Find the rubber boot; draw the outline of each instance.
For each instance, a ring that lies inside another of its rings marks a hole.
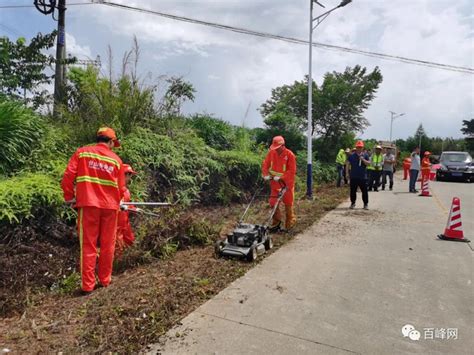
[[[289,230],[295,225],[296,221],[296,214],[295,216],[293,205],[286,205],[285,208],[286,213],[285,228],[287,231]]]
[[[270,227],[270,231],[272,232],[276,232],[280,229],[281,221],[282,217],[280,209],[280,206],[278,206],[277,209],[276,209],[272,219],[272,223]]]

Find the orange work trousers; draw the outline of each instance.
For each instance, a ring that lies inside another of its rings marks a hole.
[[[117,226],[117,217],[118,211],[110,209],[103,209],[95,207],[83,207],[78,209],[78,218],[77,225],[80,243],[80,266],[82,282],[82,289],[85,291],[92,291],[95,287],[95,274],[96,262],[98,256],[98,279],[101,285],[105,287],[109,285],[111,281],[112,269],[115,246],[115,241]],[[101,255],[97,256],[97,251],[99,245]]]
[[[404,175],[403,180],[407,180],[409,174],[410,166],[411,165],[405,165],[404,163],[403,167]]]

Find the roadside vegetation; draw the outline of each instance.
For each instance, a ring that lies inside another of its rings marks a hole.
[[[309,226],[344,199],[347,191],[334,189],[331,184],[335,180],[334,158],[339,148],[352,145],[358,132],[369,125],[362,113],[373,99],[383,77],[377,67],[371,72],[362,67],[348,68],[342,73],[328,73],[321,87],[314,84],[315,116],[315,201],[304,200],[306,161],[304,126],[306,107],[305,80],[274,89],[269,100],[260,107],[266,126],[255,129],[235,126],[207,114],[183,115],[182,106],[199,94],[191,83],[180,77],[170,77],[156,81],[141,78],[138,72],[139,47],[137,40],[123,58],[121,72],[104,75],[95,67],[79,68],[70,63],[65,98],[56,115],[51,112],[51,94],[41,90],[41,85],[52,81],[44,72],[51,63],[51,57],[39,55],[51,46],[54,34],[39,36],[28,44],[23,39],[9,43],[10,51],[0,50],[0,69],[4,74],[0,87],[0,318],[0,343],[21,352],[75,351],[79,346],[83,352],[102,351],[136,352],[149,342],[154,341],[182,317],[249,269],[252,265],[237,260],[215,259],[212,252],[214,241],[231,229],[252,192],[263,183],[260,171],[261,163],[273,135],[283,134],[298,158],[298,176],[296,188],[296,211],[300,221],[292,233],[276,237],[277,246],[282,245],[294,235]],[[65,206],[59,184],[68,159],[77,147],[94,142],[96,129],[106,124],[116,130],[123,144],[117,153],[139,173],[130,186],[134,200],[177,202],[173,207],[154,211],[161,217],[134,216],[133,225],[136,232],[136,242],[114,265],[114,285],[85,298],[77,298],[74,292],[79,285],[78,260],[79,247],[75,229],[76,211]],[[261,221],[267,213],[266,201],[262,199],[255,210],[255,221]],[[341,105],[341,96],[347,97],[347,105]]]

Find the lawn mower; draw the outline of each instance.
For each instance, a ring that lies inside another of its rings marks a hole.
[[[287,189],[286,185],[281,180],[277,180],[281,183],[281,188],[278,193],[276,203],[264,224],[252,224],[244,222],[252,204],[262,188],[257,189],[232,233],[228,234],[226,239],[216,242],[215,251],[217,257],[224,256],[228,256],[246,258],[247,261],[253,261],[257,259],[258,255],[264,254],[268,250],[273,248],[273,242],[270,234],[270,223]]]

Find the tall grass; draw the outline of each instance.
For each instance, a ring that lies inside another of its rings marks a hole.
[[[0,174],[5,175],[9,174],[21,168],[29,157],[31,152],[39,141],[42,135],[43,129],[40,118],[30,109],[18,102],[14,101],[2,100],[0,103]]]

